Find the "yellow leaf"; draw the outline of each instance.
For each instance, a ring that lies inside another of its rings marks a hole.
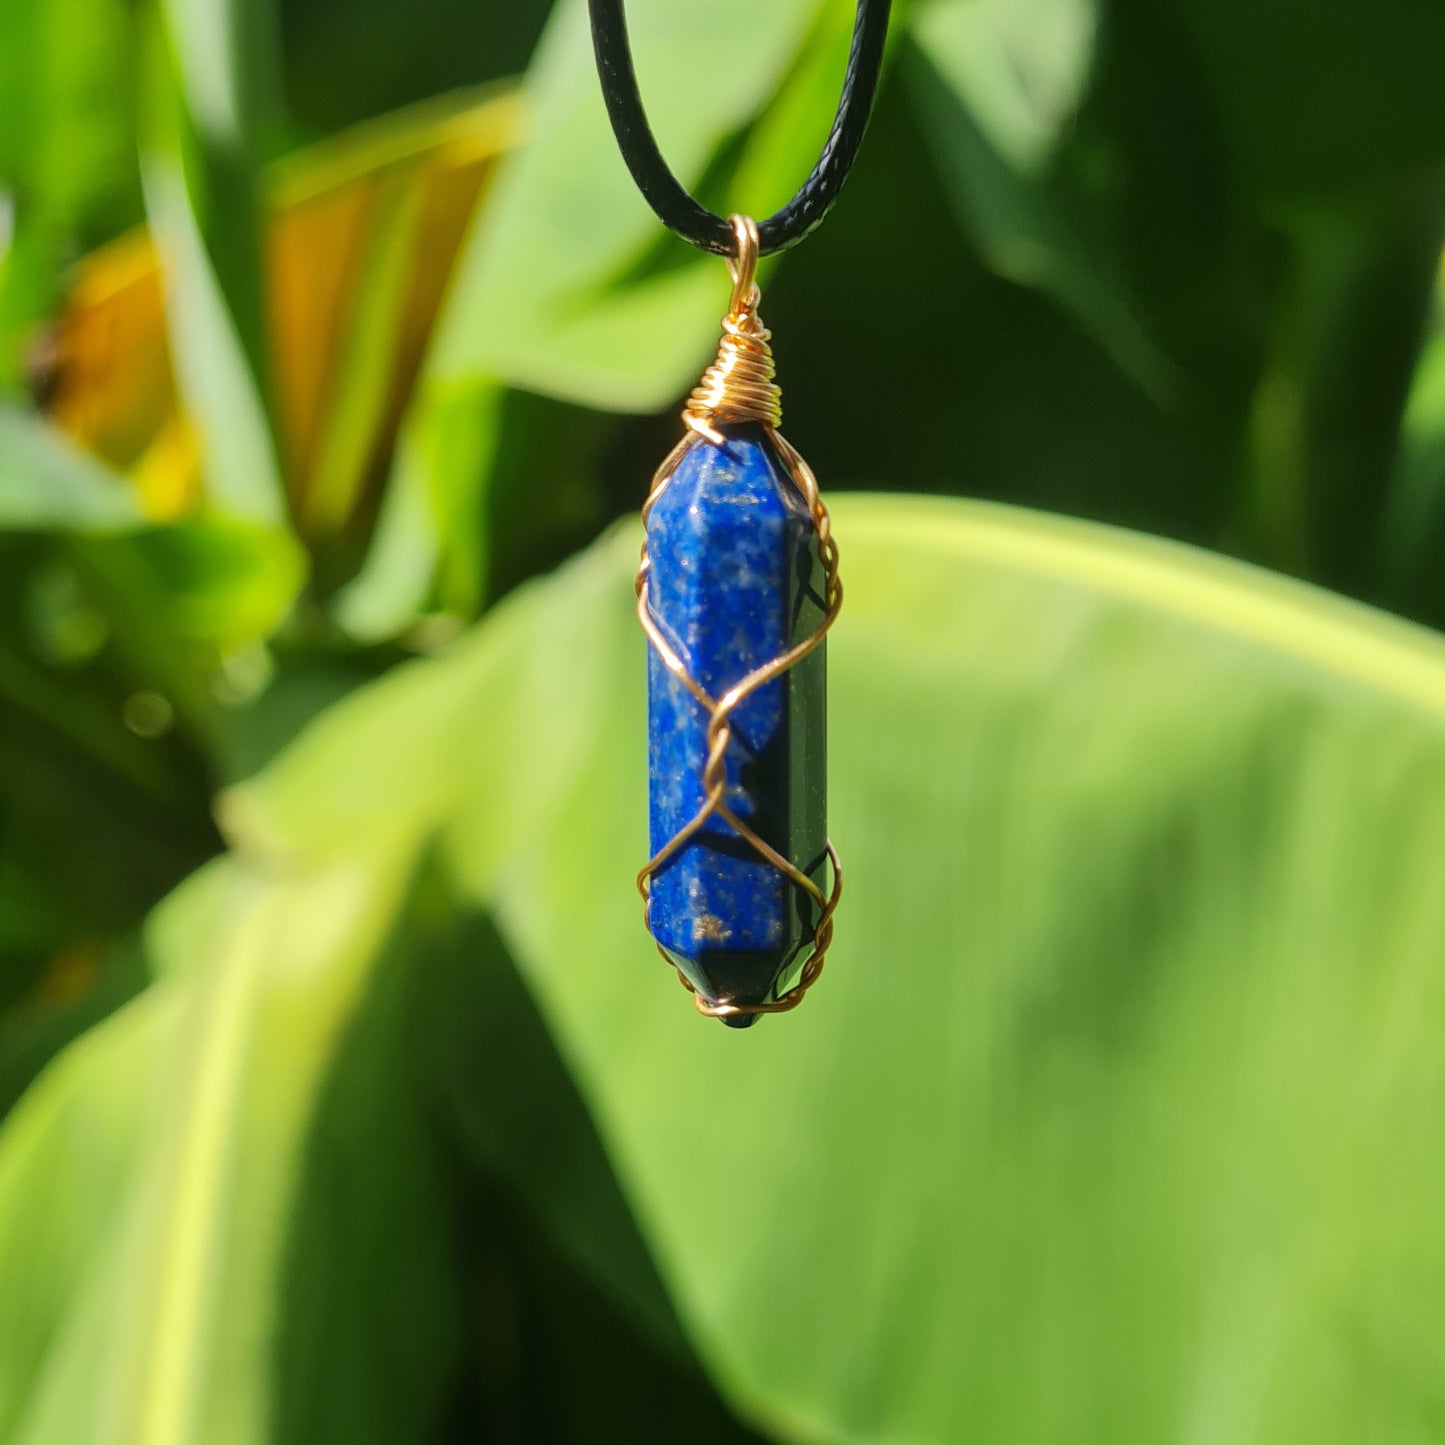
[[[281,453],[293,510],[317,535],[338,531],[379,484],[465,230],[498,161],[520,133],[520,102],[511,89],[431,102],[356,128],[278,163],[267,177],[266,318]],[[54,329],[49,411],[55,421],[86,448],[131,475],[146,513],[160,521],[184,515],[198,506],[200,457],[195,429],[181,413],[167,344],[161,270],[149,235],[142,229],[110,242],[79,263],[64,311]]]

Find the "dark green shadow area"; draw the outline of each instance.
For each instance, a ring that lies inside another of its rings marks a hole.
[[[311,1129],[283,1279],[275,1439],[282,1445],[401,1445],[415,1441],[601,1442],[652,1439],[742,1443],[760,1439],[734,1419],[707,1381],[688,1346],[580,1098],[490,919],[458,909],[434,871],[427,870],[416,885],[336,1058]]]

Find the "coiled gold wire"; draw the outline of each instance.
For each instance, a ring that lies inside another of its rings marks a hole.
[[[680,970],[677,977],[693,995],[699,1012],[712,1017],[784,1012],[797,1006],[822,971],[833,936],[833,919],[842,891],[842,865],[830,839],[826,844],[833,885],[826,896],[814,881],[760,837],[726,803],[726,755],[732,734],[731,714],[752,692],[781,676],[821,644],[842,606],[837,546],[814,472],[778,430],[782,413],[768,331],[758,315],[760,296],[755,277],[759,243],[756,224],[749,218],[734,214],[730,219],[738,251],[728,262],[734,285],[717,357],[688,398],[682,418],[688,430],[718,445],[725,441],[716,424],[754,422],[762,424],[806,505],[817,532],[824,583],[825,614],[815,632],[744,678],[715,700],[695,680],[655,623],[648,599],[649,558],[645,542],[636,579],[637,609],[642,627],[661,660],[708,714],[703,806],[640,870],[637,881],[644,903],[644,919],[649,922],[650,877],[715,815],[725,821],[760,857],[807,893],[819,908],[811,952],[794,984],[773,1001],[757,1004],[707,1003]],[[658,468],[642,510],[644,525],[694,437],[686,434]],[[659,953],[671,964],[660,944]]]

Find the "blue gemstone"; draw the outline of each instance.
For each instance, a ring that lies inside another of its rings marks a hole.
[[[765,429],[755,423],[724,427],[725,444],[694,440],[652,509],[648,522],[649,600],[655,622],[693,678],[714,699],[815,631],[824,617],[824,581],[813,520]],[[815,933],[818,908],[806,892],[767,862],[725,821],[715,816],[652,876],[648,919],[655,938],[702,996],[710,1002],[761,1003],[774,998]],[[761,686],[736,707],[727,758],[727,804],[748,826],[823,888],[826,844],[825,651],[821,645],[782,676]],[[658,852],[703,807],[708,713],[649,648],[650,812],[652,851]]]

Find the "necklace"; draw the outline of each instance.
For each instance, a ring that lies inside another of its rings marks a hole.
[[[613,131],[635,183],[664,224],[692,245],[727,258],[732,288],[719,351],[683,409],[684,435],[658,468],[642,510],[646,536],[636,582],[639,618],[649,643],[650,858],[638,876],[648,930],[703,1014],[740,1028],[797,1005],[822,971],[842,886],[842,868],[826,829],[826,637],[843,601],[837,547],[815,475],[780,431],[781,403],[767,329],[759,316],[758,259],[795,244],[820,224],[847,179],[866,129],[886,38],[890,0],[860,0],[839,107],[818,163],[790,202],[761,224],[736,213],[726,220],[697,203],[667,167],[646,119],[629,48],[622,0],[588,0],[598,69]]]

